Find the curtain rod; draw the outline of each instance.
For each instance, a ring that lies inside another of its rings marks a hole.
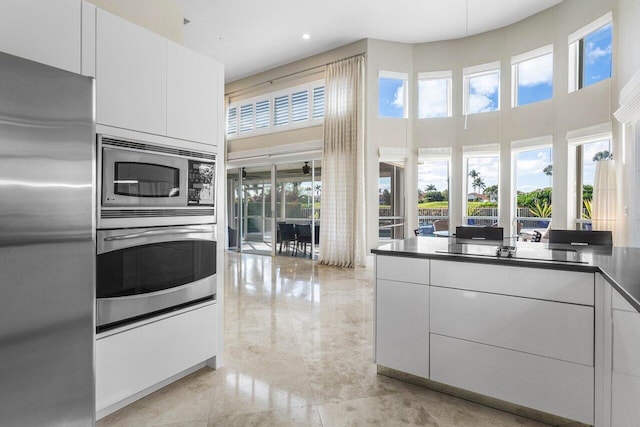
[[[252,89],[268,84],[272,84],[277,81],[289,78],[294,76],[312,71],[319,70],[322,68],[335,63],[360,56],[364,57],[366,53],[362,52],[351,56],[328,62],[327,63],[312,67],[298,71],[281,76],[258,83],[252,85],[232,92],[227,93],[224,95],[230,97],[235,95],[247,93]]]

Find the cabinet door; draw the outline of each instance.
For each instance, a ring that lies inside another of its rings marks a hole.
[[[640,375],[640,314],[618,295],[614,300],[612,314],[613,322],[613,351],[612,394],[611,426],[618,427],[636,425],[640,416]]]
[[[154,33],[98,8],[96,38],[97,42],[96,55],[97,113],[97,122],[106,125],[166,136],[166,65],[167,43],[165,39]]]
[[[210,144],[215,143],[217,137],[218,115],[218,89],[219,68],[211,58],[199,54],[168,40],[167,53],[167,136]]]
[[[432,380],[560,416],[588,424],[593,424],[594,407],[594,369],[583,365],[501,348],[448,337],[431,333],[431,347],[430,374]]]
[[[428,342],[429,320],[428,310],[429,304],[429,287],[424,285],[378,279],[376,287],[376,364],[425,378],[429,377],[429,346]]]
[[[1,0],[0,5],[0,51],[80,74],[81,5],[80,0],[62,0],[52,1],[30,0]]]
[[[98,337],[96,343],[96,411],[102,411],[179,373],[211,358],[216,355],[216,304],[212,304],[104,337]]]

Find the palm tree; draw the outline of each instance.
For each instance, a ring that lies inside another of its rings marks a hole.
[[[486,188],[486,185],[483,179],[483,178],[478,175],[478,176],[473,179],[472,186],[474,190],[474,192],[478,192],[478,189],[483,190]]]
[[[553,170],[553,166],[552,164],[548,164],[543,170],[544,174],[548,176],[552,176]]]
[[[472,170],[468,172],[468,176],[472,178],[473,179],[475,179],[480,176],[480,173],[478,172],[474,169],[472,169]]]
[[[427,186],[426,184],[425,190],[426,192],[437,191],[437,190],[436,186],[432,184],[428,184]]]

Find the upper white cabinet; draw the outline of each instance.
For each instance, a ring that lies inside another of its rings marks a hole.
[[[222,77],[218,69],[218,64],[208,57],[199,54],[171,41],[167,41],[167,136],[206,143],[213,143],[216,137],[218,122],[218,106],[220,94],[218,92],[218,79]]]
[[[81,50],[81,33],[80,26],[81,4],[80,0],[62,0],[52,1],[30,0],[1,0],[0,5],[0,51],[80,74]]]
[[[222,121],[222,86],[223,72],[222,65],[208,57],[197,53],[130,22],[102,10],[98,9],[96,23],[95,75],[97,84],[97,122],[104,125],[215,145],[218,139],[218,127]],[[83,44],[83,55],[88,58],[92,57],[91,43]],[[83,33],[88,39],[91,35],[91,29],[83,24]],[[83,60],[83,67],[91,74],[90,67],[85,65]]]
[[[96,48],[97,123],[161,135],[166,135],[167,65],[167,54],[166,39],[152,32],[102,10],[97,9]]]

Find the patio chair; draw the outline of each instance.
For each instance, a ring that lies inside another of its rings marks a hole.
[[[282,251],[282,247],[283,243],[287,245],[285,247],[286,249],[286,253],[290,252],[289,251],[290,245],[293,244],[295,250],[296,239],[296,235],[294,227],[294,224],[280,223],[278,225],[278,233],[280,241],[279,252],[280,254]]]
[[[298,250],[302,244],[303,246],[304,256],[306,256],[307,244],[312,244],[311,226],[307,224],[307,225],[295,225],[296,236],[295,255],[297,255]]]
[[[477,227],[457,226],[456,229],[456,239],[467,239],[490,240],[502,241],[504,237],[504,227],[494,227],[490,226],[486,227]]]
[[[549,244],[560,243],[576,245],[594,245],[613,246],[612,235],[612,231],[600,231],[578,230],[565,230],[555,229],[549,231]]]

